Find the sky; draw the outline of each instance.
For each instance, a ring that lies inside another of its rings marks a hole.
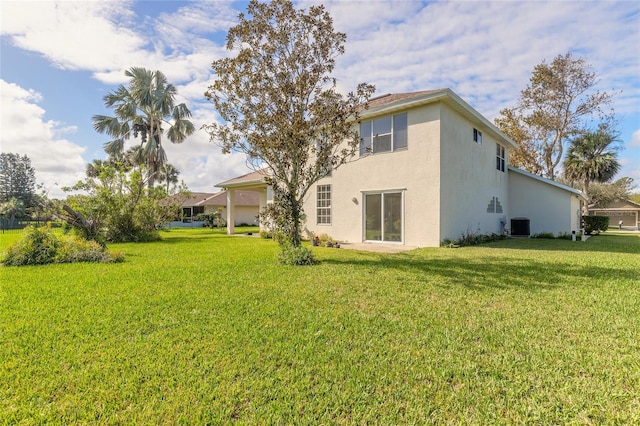
[[[238,14],[246,11],[247,2],[211,1],[0,1],[0,151],[28,155],[36,172],[36,179],[53,199],[67,196],[61,189],[83,179],[86,164],[95,159],[106,159],[103,146],[110,138],[93,130],[91,117],[97,114],[114,115],[103,104],[103,96],[129,81],[123,71],[135,66],[162,71],[178,89],[178,101],[188,103],[197,131],[182,144],[163,143],[170,163],[179,168],[181,178],[192,192],[218,192],[214,184],[249,172],[243,153],[224,154],[200,126],[220,120],[211,104],[203,95],[214,79],[211,61],[235,54],[224,49],[228,29],[236,24]],[[377,94],[450,88],[492,122],[502,108],[514,107],[535,66],[568,52],[587,60],[599,77],[597,89],[616,94],[612,105],[618,120],[621,170],[617,177],[629,176],[640,185],[640,1],[362,1],[340,0],[295,2],[297,9],[323,3],[334,19],[335,30],[347,33],[346,53],[337,60],[334,76],[342,93],[354,90],[359,82],[375,84]]]

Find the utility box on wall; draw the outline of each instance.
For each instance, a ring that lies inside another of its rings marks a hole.
[[[530,219],[526,218],[511,218],[511,236],[530,236]]]

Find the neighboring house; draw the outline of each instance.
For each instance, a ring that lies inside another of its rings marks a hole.
[[[227,194],[224,190],[217,193],[211,193],[193,192],[191,198],[184,200],[181,204],[181,220],[172,222],[169,226],[173,227],[186,226],[203,226],[203,221],[196,220],[197,216],[204,213],[213,213],[220,210],[223,218],[227,218]],[[233,202],[234,220],[235,225],[243,224],[254,225],[258,223],[257,218],[259,210],[259,196],[256,192],[242,191],[236,191]]]
[[[627,227],[632,227],[640,230],[640,203],[637,203],[630,200],[618,200],[605,207],[600,207],[596,205],[589,205],[589,215],[595,215],[610,216],[610,221],[609,226],[613,227],[617,227],[621,219],[623,221],[622,226]]]
[[[307,216],[306,229],[315,234],[325,233],[340,241],[351,242],[381,242],[417,246],[439,246],[444,239],[455,240],[471,234],[500,234],[527,235],[540,232],[569,233],[580,228],[580,203],[584,198],[580,191],[508,166],[508,153],[516,144],[450,89],[429,91],[385,95],[369,100],[369,108],[362,113],[357,125],[361,136],[360,151],[353,160],[319,181],[311,190],[304,206]],[[230,196],[238,189],[261,188],[266,203],[267,189],[261,174],[254,173],[216,185],[227,189]]]

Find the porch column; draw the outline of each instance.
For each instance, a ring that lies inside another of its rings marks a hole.
[[[259,213],[262,213],[264,208],[267,206],[267,191],[265,188],[265,190],[259,192]],[[267,230],[267,228],[266,224],[261,221],[259,223],[259,227],[261,231],[266,230]]]
[[[232,189],[227,189],[227,218],[226,216],[227,224],[227,235],[233,235],[235,226],[234,227],[235,221],[235,191]]]

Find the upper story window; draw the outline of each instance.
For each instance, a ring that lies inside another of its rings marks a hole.
[[[482,133],[478,130],[475,127],[473,130],[473,138],[474,142],[479,143],[477,144],[482,144]]]
[[[360,148],[360,157],[370,153],[389,152],[407,148],[408,144],[407,131],[407,113],[383,117],[373,120],[360,123],[360,135],[361,139]]]
[[[496,144],[496,167],[498,171],[504,172],[505,170],[505,148],[499,144]]]

